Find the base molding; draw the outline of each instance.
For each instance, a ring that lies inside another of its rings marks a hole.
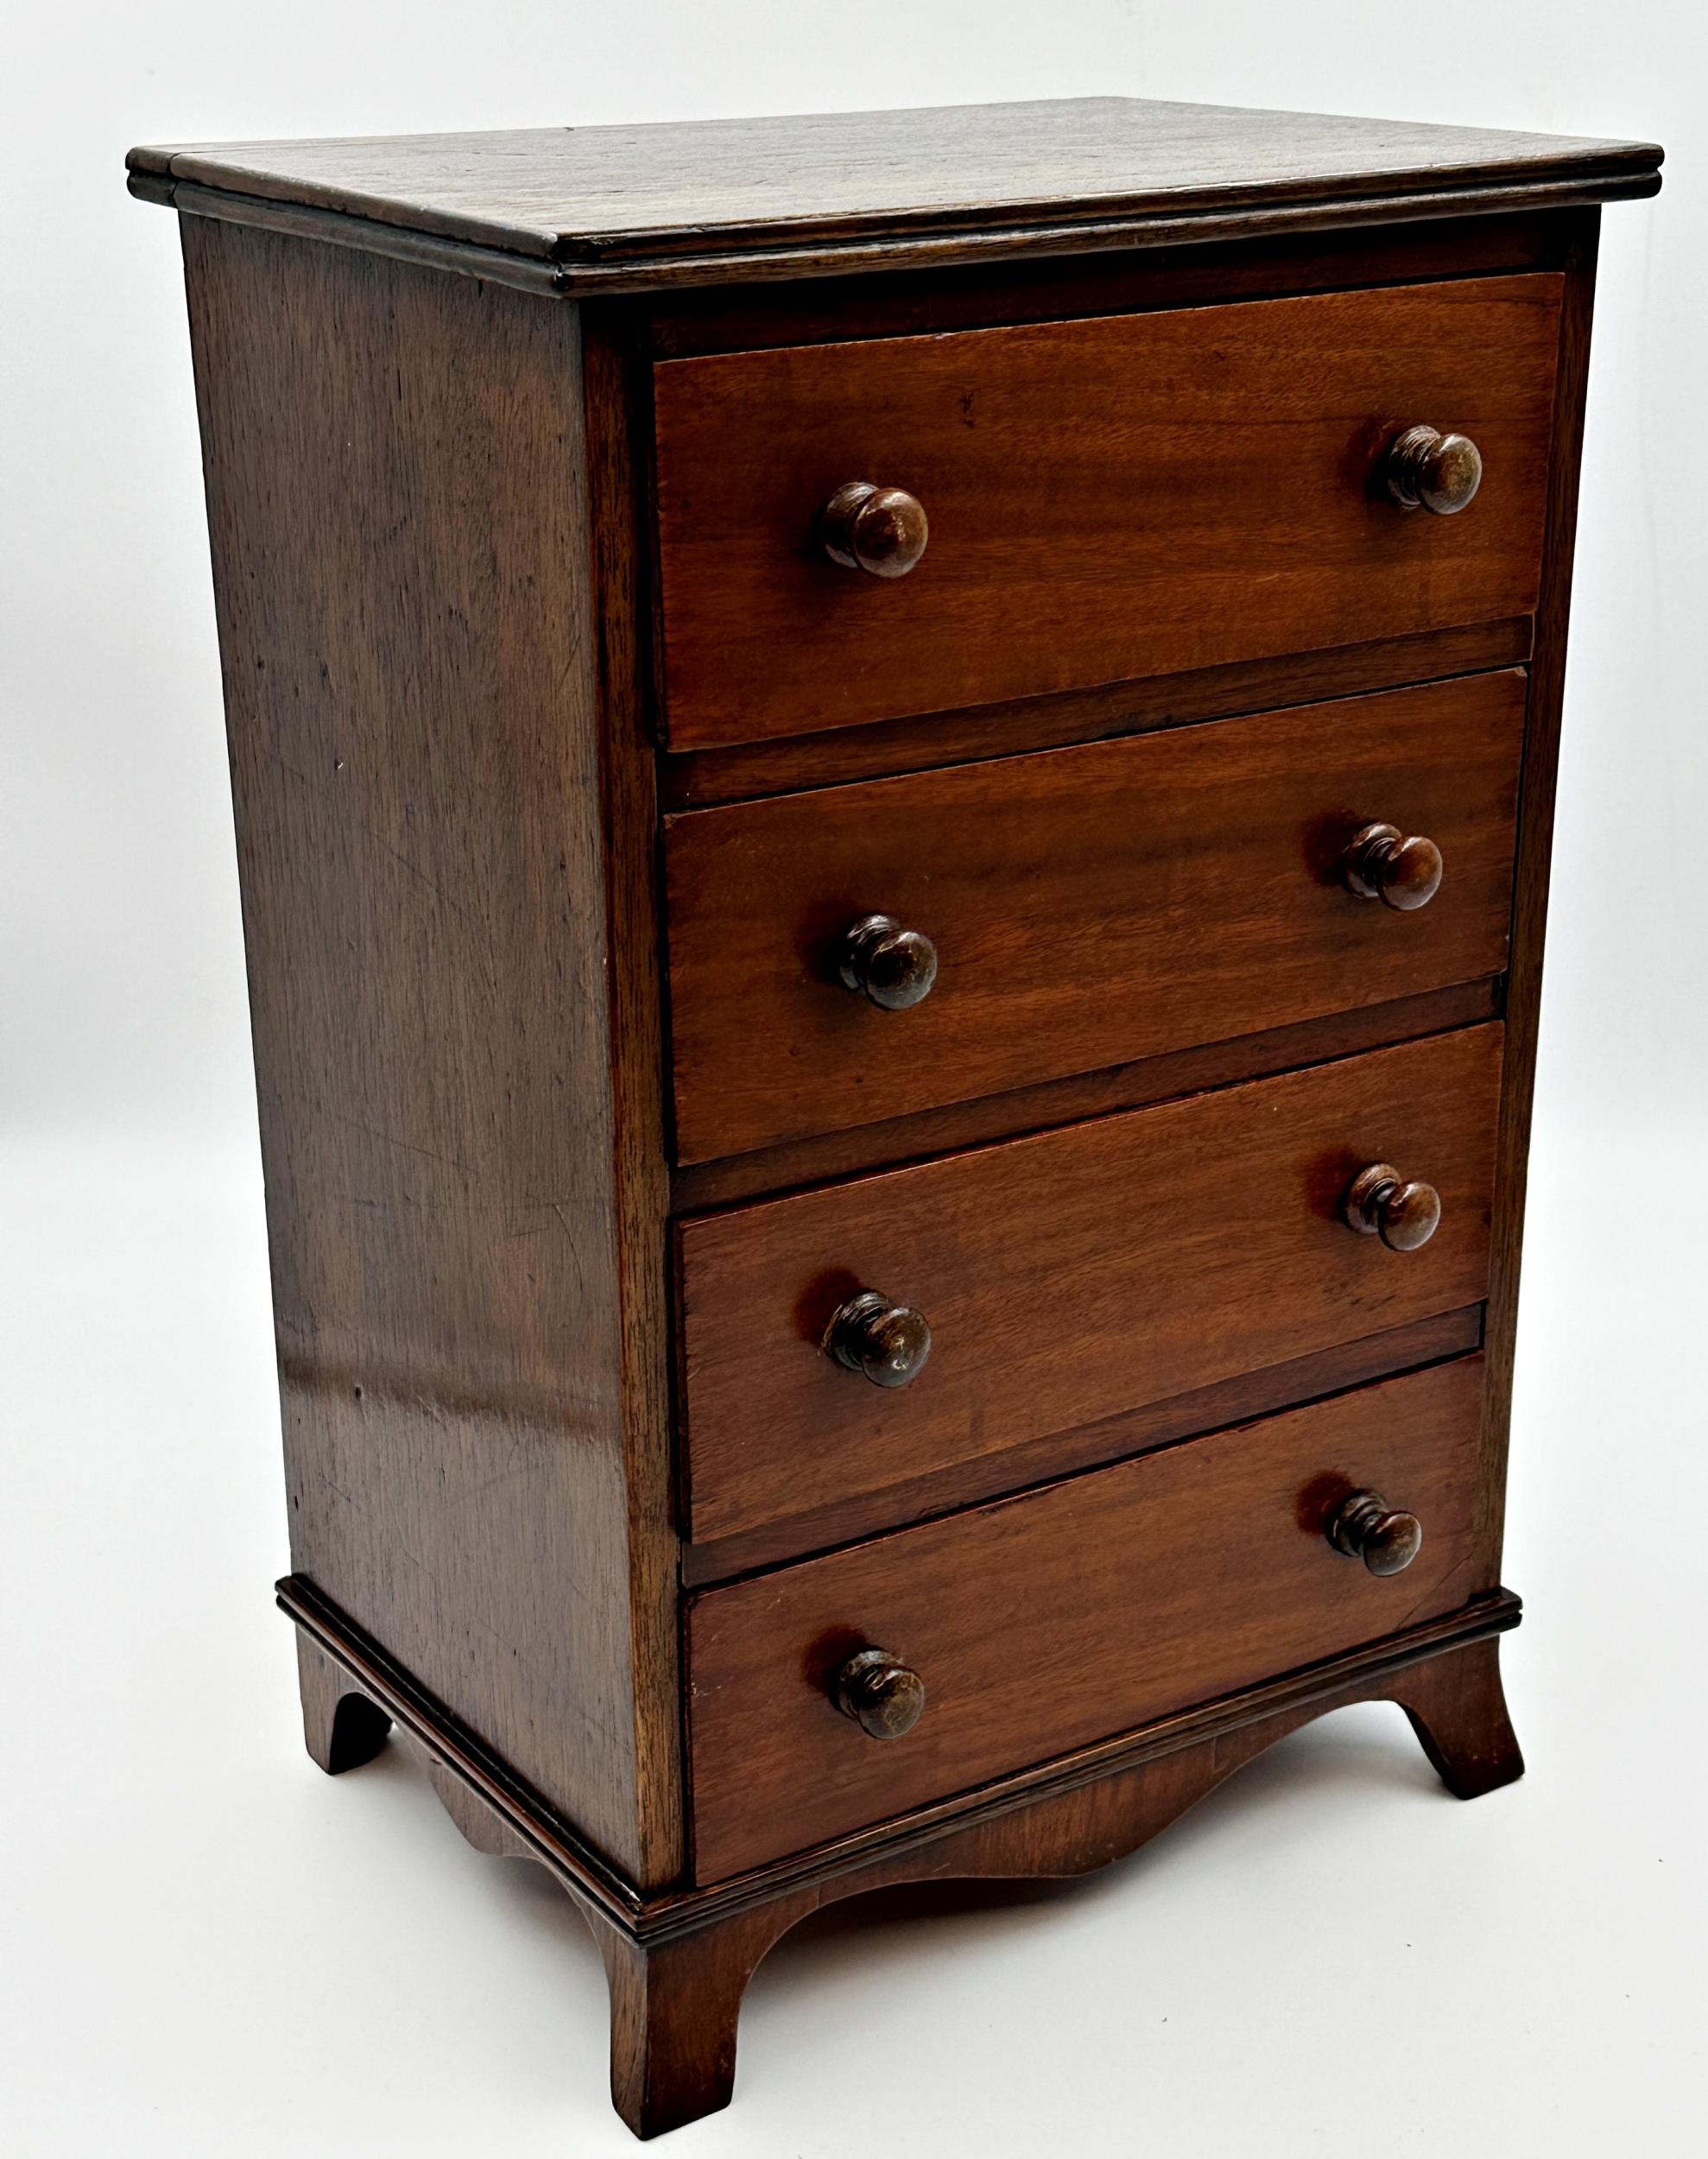
[[[785,1932],[825,1905],[872,1889],[959,1878],[1071,1877],[1130,1853],[1260,1752],[1315,1717],[1360,1701],[1389,1700],[1404,1707],[1430,1761],[1454,1795],[1470,1799],[1516,1779],[1524,1767],[1501,1688],[1498,1637],[1520,1620],[1519,1600],[1502,1590],[1450,1615],[1015,1776],[975,1793],[724,1884],[641,1895],[308,1583],[294,1576],[278,1584],[279,1603],[297,1626],[306,1734],[311,1756],[333,1775],[372,1757],[390,1724],[422,1758],[435,1790],[460,1831],[480,1851],[544,1865],[584,1913],[601,1948],[611,1992],[612,2101],[638,2137],[658,2135],[729,2103],[740,2001],[753,1969]]]

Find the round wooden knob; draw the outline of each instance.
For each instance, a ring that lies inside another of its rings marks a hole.
[[[868,1647],[850,1658],[837,1675],[832,1698],[843,1713],[857,1722],[868,1735],[879,1739],[895,1739],[906,1734],[918,1721],[925,1706],[927,1689],[920,1675],[882,1649]]]
[[[932,1347],[931,1330],[923,1314],[910,1307],[896,1304],[876,1291],[863,1290],[847,1299],[833,1314],[823,1340],[826,1352],[838,1364],[878,1386],[893,1389],[909,1384],[925,1367]]]
[[[936,978],[939,957],[933,941],[921,932],[908,928],[887,915],[876,914],[860,918],[844,932],[835,951],[837,976],[845,986],[863,995],[873,1004],[885,1010],[901,1010],[918,1004],[930,992]]]
[[[1402,509],[1421,509],[1438,516],[1453,516],[1465,509],[1476,496],[1483,477],[1482,454],[1470,437],[1456,433],[1443,434],[1429,425],[1408,427],[1387,447],[1380,468],[1382,482],[1390,500]]]
[[[1361,897],[1378,900],[1397,911],[1413,911],[1426,906],[1441,886],[1444,866],[1440,851],[1432,840],[1423,836],[1404,836],[1398,828],[1388,823],[1372,823],[1357,833],[1342,859],[1341,875],[1347,890]]]
[[[1403,1252],[1417,1250],[1430,1240],[1439,1224],[1442,1206],[1439,1192],[1427,1183],[1407,1181],[1391,1165],[1378,1162],[1360,1171],[1349,1188],[1342,1207],[1347,1225],[1362,1235],[1378,1236],[1392,1250]]]
[[[820,540],[831,561],[883,579],[902,578],[916,567],[927,548],[929,524],[920,502],[905,491],[858,480],[838,487],[820,514]]]
[[[1419,1518],[1407,1511],[1389,1510],[1383,1497],[1368,1490],[1354,1492],[1343,1502],[1327,1525],[1327,1539],[1337,1551],[1361,1560],[1370,1574],[1385,1577],[1402,1571],[1417,1557],[1424,1537]]]

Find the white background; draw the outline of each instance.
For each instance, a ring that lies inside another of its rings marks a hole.
[[[174,220],[124,196],[120,158],[130,142],[610,121],[1117,92],[1661,139],[1671,152],[1660,200],[1608,210],[1584,493],[1517,1402],[1508,1578],[1531,1605],[1506,1665],[1530,1776],[1469,1808],[1442,1796],[1395,1709],[1350,1711],[1290,1740],[1135,1859],[1081,1886],[920,1916],[850,1909],[800,1931],[764,1964],[748,1998],[736,2108],[671,2146],[709,2159],[920,2154],[1506,2155],[1701,2151],[1705,1948],[1701,1651],[1708,961],[1703,708],[1707,15],[1699,0],[914,0],[906,7],[511,0],[41,6],[13,0],[3,39],[5,195],[0,974],[0,1644],[4,1645],[0,2144],[17,2159],[625,2152],[630,2141],[605,2106],[604,1979],[579,1920],[536,1871],[477,1858],[397,1756],[331,1783],[300,1751],[288,1631],[268,1592],[287,1554],[239,927],[191,385]]]

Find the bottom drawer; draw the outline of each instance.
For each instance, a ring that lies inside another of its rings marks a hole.
[[[697,1596],[688,1607],[687,1646],[696,1878],[717,1880],[1438,1615],[1496,1586],[1495,1555],[1477,1532],[1483,1360],[1480,1355],[1373,1386]],[[924,1681],[924,1712],[900,1738],[874,1738],[833,1701],[838,1672],[863,1647],[884,1650]],[[1354,1491],[1372,1491],[1421,1522],[1422,1546],[1404,1570],[1380,1575],[1329,1542],[1328,1527]]]

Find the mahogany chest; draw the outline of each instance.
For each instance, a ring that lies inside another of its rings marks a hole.
[[[1658,187],[1654,147],[1110,99],[791,120],[133,152],[131,187],[181,213],[237,822],[283,1405],[293,1571],[278,1593],[297,1630],[308,1748],[333,1773],[368,1759],[395,1725],[477,1846],[547,1866],[588,1916],[610,1970],[616,2105],[647,2136],[725,2103],[744,1982],[780,1934],[831,1899],[908,1879],[1075,1873],[1128,1852],[1279,1735],[1345,1702],[1398,1701],[1451,1790],[1470,1798],[1520,1774],[1496,1668],[1509,1385],[1598,204]]]

